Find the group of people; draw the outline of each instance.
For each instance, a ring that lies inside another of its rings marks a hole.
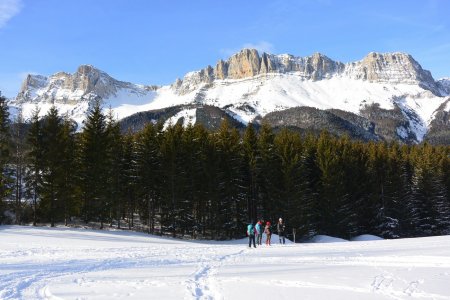
[[[265,242],[267,246],[270,246],[271,244],[272,227],[270,222],[268,221],[264,224],[264,220],[259,220],[255,223],[257,224],[251,223],[247,226],[247,235],[249,239],[249,247],[251,247],[252,242],[255,249],[257,244],[262,246],[262,240],[263,232],[266,236],[266,240]],[[285,225],[282,218],[279,218],[277,225],[277,232],[279,239],[280,244],[285,244]]]

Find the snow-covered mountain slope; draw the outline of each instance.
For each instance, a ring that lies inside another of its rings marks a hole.
[[[24,82],[18,95],[12,102],[12,106],[21,107],[25,117],[29,117],[37,107],[40,109],[40,115],[45,115],[51,106],[55,105],[61,114],[67,114],[79,123],[83,122],[87,110],[94,100],[98,99],[102,100],[106,108],[110,107],[114,108],[123,105],[134,105],[151,101],[154,94],[155,87],[138,85],[126,82],[116,80],[104,72],[99,70],[92,66],[88,65],[81,65],[74,74],[69,74],[64,72],[60,72],[48,77],[40,75],[28,75]]]
[[[265,245],[249,249],[247,240],[223,241],[186,241],[123,231],[101,231],[65,228],[41,228],[18,226],[0,226],[0,299],[211,299],[415,299],[450,299],[450,293],[450,236],[387,240],[377,240],[372,236],[358,236],[354,242],[318,235],[313,243],[307,243],[278,245],[277,235],[272,237],[272,246]]]
[[[437,111],[449,109],[444,105],[450,92],[448,80],[444,79],[436,82],[429,71],[424,70],[410,55],[402,53],[371,53],[360,61],[346,64],[334,61],[324,55],[317,53],[308,57],[296,57],[288,54],[276,55],[263,53],[260,55],[256,50],[245,49],[230,57],[227,61],[220,60],[213,69],[210,65],[204,69],[186,74],[183,79],[179,79],[171,85],[158,88],[138,85],[116,80],[91,66],[81,66],[75,74],[58,73],[48,78],[43,76],[28,76],[12,106],[22,106],[25,116],[29,116],[37,103],[41,110],[41,114],[45,114],[49,107],[55,104],[62,113],[67,113],[79,123],[84,119],[85,113],[93,99],[102,99],[105,108],[112,107],[118,118],[122,119],[138,112],[153,110],[179,105],[187,105],[186,109],[169,119],[173,123],[180,118],[195,120],[195,105],[209,105],[218,107],[244,124],[260,119],[269,113],[299,106],[306,106],[321,109],[338,109],[360,115],[362,109],[374,105],[386,110],[400,109],[409,124],[394,129],[400,138],[413,135],[415,141],[422,141]]]

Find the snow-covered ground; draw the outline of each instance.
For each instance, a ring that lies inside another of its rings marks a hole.
[[[0,299],[450,299],[450,236],[395,240],[379,240],[371,236],[362,236],[351,242],[320,236],[315,239],[316,243],[309,243],[278,245],[276,236],[272,240],[274,245],[248,249],[245,240],[222,242],[194,242],[150,236],[145,234],[117,231],[100,231],[60,228],[39,228],[12,226],[0,226]]]

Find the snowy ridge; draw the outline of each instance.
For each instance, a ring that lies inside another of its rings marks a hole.
[[[334,61],[319,53],[306,57],[297,57],[287,54],[277,55],[262,53],[260,56],[256,50],[245,49],[230,57],[227,61],[219,61],[214,68],[210,66],[202,70],[190,72],[182,79],[169,86],[159,87],[144,86],[116,80],[104,72],[88,65],[80,66],[74,74],[61,72],[49,77],[37,75],[29,75],[25,81],[19,94],[10,104],[14,108],[22,107],[26,119],[38,105],[43,116],[53,104],[63,114],[67,114],[81,124],[89,107],[95,99],[100,99],[105,109],[111,107],[119,120],[139,112],[159,109],[180,105],[211,105],[221,108],[241,123],[246,124],[269,113],[299,106],[306,106],[321,109],[339,109],[359,115],[364,108],[374,104],[383,109],[392,110],[399,107],[410,124],[395,129],[399,137],[415,136],[418,143],[424,138],[434,117],[450,93],[450,79],[442,79],[436,82],[429,71],[424,70],[410,55],[402,53],[371,53],[360,61],[346,64]],[[185,126],[188,119],[195,123],[194,112],[189,108],[185,112],[171,118],[170,122],[174,124],[183,116]],[[448,107],[443,106],[445,110],[449,111]]]

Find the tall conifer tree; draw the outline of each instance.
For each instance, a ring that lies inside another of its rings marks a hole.
[[[0,92],[0,222],[1,224],[4,215],[4,211],[6,208],[6,198],[10,192],[12,179],[10,170],[8,166],[10,157],[10,124],[8,106],[6,98],[2,97]]]
[[[84,127],[82,134],[81,145],[81,176],[83,204],[83,212],[85,222],[96,220],[100,221],[102,228],[109,210],[106,204],[107,196],[107,177],[108,173],[107,166],[107,159],[108,139],[106,129],[106,118],[102,111],[99,101],[96,101],[88,112]]]

